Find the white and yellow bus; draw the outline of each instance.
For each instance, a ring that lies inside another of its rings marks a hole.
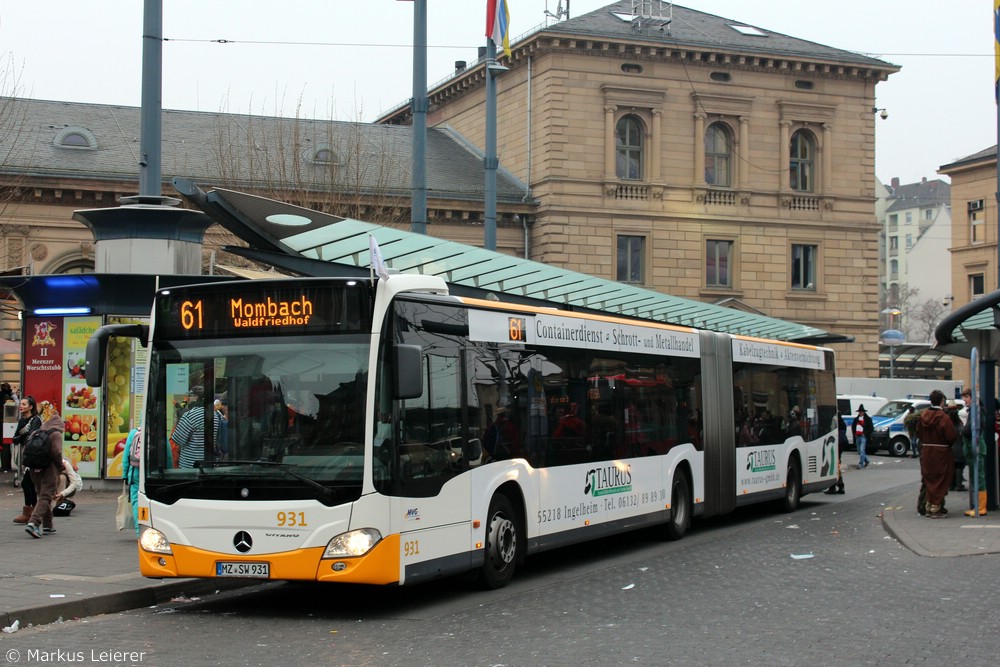
[[[827,488],[837,477],[834,356],[828,349],[602,315],[451,296],[441,278],[402,274],[383,279],[313,279],[242,281],[163,289],[156,293],[150,325],[109,325],[98,330],[88,348],[88,382],[99,385],[109,336],[137,336],[148,348],[139,506],[141,572],[148,577],[230,577],[406,585],[474,570],[489,587],[505,586],[526,555],[637,528],[658,526],[666,538],[681,539],[694,517],[724,514],[741,505],[772,500],[793,511],[804,494]],[[187,442],[177,443],[176,425],[190,409],[185,434]],[[218,418],[208,405],[224,402]]]

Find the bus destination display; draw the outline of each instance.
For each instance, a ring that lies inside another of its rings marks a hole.
[[[331,285],[322,287],[235,290],[230,286],[223,290],[176,291],[160,297],[157,302],[157,323],[163,338],[197,338],[224,335],[259,335],[293,333],[355,332],[363,330],[362,313],[364,303],[360,290],[352,286]]]

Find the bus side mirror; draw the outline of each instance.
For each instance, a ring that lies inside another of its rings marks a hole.
[[[106,364],[107,353],[107,341],[109,336],[105,335],[101,336],[97,335],[103,331],[100,327],[91,337],[88,341],[86,347],[86,358],[85,379],[88,386],[95,387],[101,387]]]
[[[112,336],[119,336],[137,338],[144,347],[148,338],[149,326],[141,324],[117,324],[99,327],[87,342],[86,351],[86,358],[85,379],[88,386],[95,387],[101,387],[104,375],[107,361],[107,349],[108,339]]]
[[[418,345],[397,344],[393,346],[395,371],[394,376],[395,381],[394,394],[394,400],[418,398],[422,395],[422,347]]]

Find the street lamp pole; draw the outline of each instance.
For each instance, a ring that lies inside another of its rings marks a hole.
[[[491,39],[487,38],[486,83],[486,114],[484,167],[485,179],[484,236],[484,249],[496,251],[497,219],[497,173],[499,162],[497,155],[497,121],[496,78],[509,69],[497,63],[495,57],[495,46]]]
[[[411,219],[410,231],[419,234],[426,234],[427,217],[427,188],[426,165],[427,112],[429,104],[427,94],[427,0],[415,0],[414,6],[413,66],[412,85],[412,128]]]
[[[895,322],[894,318],[902,314],[902,311],[895,307],[889,307],[880,312],[884,315],[888,315],[888,328],[882,332],[880,339],[880,343],[889,347],[890,359],[889,378],[894,380],[895,347],[901,345],[905,342],[905,334],[894,326]]]

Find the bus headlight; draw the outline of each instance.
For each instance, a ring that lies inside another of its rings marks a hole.
[[[379,531],[373,528],[364,528],[337,535],[329,542],[324,554],[323,558],[338,558],[362,556],[378,543],[382,537]]]
[[[172,550],[169,541],[164,534],[155,529],[147,527],[142,533],[139,539],[140,546],[144,551],[172,555]]]

